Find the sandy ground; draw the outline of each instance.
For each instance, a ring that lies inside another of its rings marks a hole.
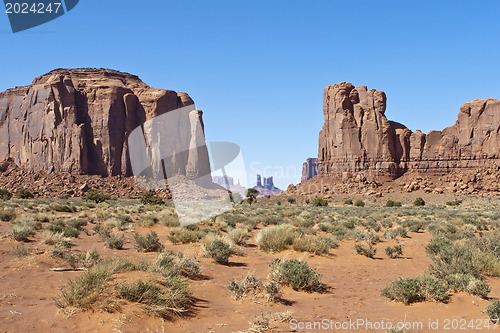
[[[78,310],[61,310],[56,307],[54,299],[68,279],[78,276],[82,272],[53,272],[48,269],[58,265],[46,254],[36,254],[23,258],[18,258],[10,251],[17,243],[4,238],[0,239],[0,332],[230,332],[247,331],[252,320],[263,313],[272,312],[293,311],[292,321],[273,325],[274,332],[385,332],[387,329],[376,329],[382,322],[396,324],[402,322],[412,326],[411,332],[465,332],[488,331],[480,328],[488,317],[482,312],[489,302],[463,293],[454,294],[448,304],[427,302],[407,306],[391,301],[380,295],[381,289],[395,279],[420,275],[426,270],[429,260],[424,249],[430,239],[430,233],[409,233],[409,238],[403,239],[405,258],[389,259],[384,252],[384,248],[394,243],[387,241],[377,244],[378,251],[375,258],[371,259],[355,254],[353,247],[354,241],[342,241],[329,257],[286,251],[271,255],[258,250],[253,239],[245,250],[244,256],[232,256],[230,265],[218,265],[201,256],[201,244],[183,245],[173,245],[165,240],[169,228],[154,226],[156,231],[168,250],[180,251],[199,260],[204,277],[191,283],[196,301],[194,309],[187,316],[170,321],[164,321],[144,312],[137,306],[124,307],[121,313],[85,312]],[[270,260],[283,257],[292,258],[306,258],[311,267],[318,270],[323,276],[322,280],[329,288],[325,294],[298,292],[288,288],[283,289],[283,302],[276,304],[249,298],[236,301],[225,287],[230,278],[241,278],[250,272],[263,279],[268,276]],[[88,236],[82,233],[74,243],[73,251],[83,252],[95,247],[103,257],[125,256],[131,259],[154,256],[154,254],[138,254],[133,248],[132,234],[136,231],[146,233],[149,229],[137,227],[127,232],[125,250],[107,250],[96,236]],[[330,325],[327,329],[300,329],[298,324],[324,320]],[[500,279],[487,279],[492,288],[491,297],[500,299]],[[6,231],[9,222],[0,222],[0,235]],[[453,329],[452,323],[462,325],[465,321],[465,329]],[[445,328],[446,320],[450,321],[449,329]],[[499,333],[500,328],[488,330]],[[348,325],[350,321],[360,326]],[[334,326],[343,324],[345,329]],[[429,322],[433,323],[433,328],[429,328]],[[476,327],[467,326],[472,322]],[[31,246],[39,246],[36,241]]]

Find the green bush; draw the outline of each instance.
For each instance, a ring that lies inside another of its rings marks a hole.
[[[353,205],[353,200],[351,199],[347,199],[344,201],[344,205]]]
[[[290,225],[284,224],[283,225],[275,226],[264,229],[259,232],[257,236],[257,242],[260,249],[266,252],[275,252],[284,250],[287,246],[292,244],[294,240],[297,235],[297,233]]]
[[[446,285],[437,279],[430,276],[420,276],[422,277],[410,278],[400,278],[392,282],[382,290],[382,296],[401,302],[407,305],[415,302],[434,301],[444,302],[448,300],[449,296],[447,292],[448,289]]]
[[[290,204],[292,204],[296,202],[296,199],[292,197],[288,197],[287,200]]]
[[[486,313],[489,317],[491,321],[496,321],[496,323],[498,323],[500,319],[500,301],[498,300],[496,300],[488,306],[485,310]]]
[[[229,259],[231,255],[231,246],[223,240],[217,239],[205,246],[205,253],[210,257],[217,263],[224,264],[228,263]]]
[[[328,201],[322,198],[317,197],[317,198],[314,199],[312,205],[317,207],[328,206]]]
[[[70,213],[76,211],[76,208],[71,206],[67,204],[62,204],[57,202],[53,202],[49,204],[49,208],[52,210],[60,212],[68,212]]]
[[[395,245],[394,247],[390,247],[390,246],[385,248],[385,253],[392,259],[400,257],[403,255],[402,245]]]
[[[364,207],[365,206],[365,202],[363,200],[359,199],[354,202],[354,206],[360,207]]]
[[[80,231],[76,228],[69,226],[65,227],[64,227],[62,231],[63,232],[63,236],[66,237],[78,238]]]
[[[263,286],[262,282],[252,274],[250,274],[240,280],[233,279],[228,282],[227,289],[232,292],[236,300],[240,299],[244,297],[249,294],[254,294],[261,290]]]
[[[111,196],[107,194],[104,194],[94,189],[89,189],[86,194],[86,200],[93,201],[97,203],[100,203],[111,199]]]
[[[295,290],[302,290],[310,292],[317,291],[324,291],[326,287],[321,281],[322,275],[309,267],[306,261],[301,261],[296,259],[290,260],[276,259],[270,263],[271,270],[270,277],[272,281],[282,284],[288,285]]]
[[[446,205],[449,206],[455,206],[455,207],[460,205],[463,201],[458,199],[455,200],[446,202]]]
[[[0,189],[0,199],[6,201],[10,200],[12,197],[12,193],[5,189]]]
[[[174,315],[179,315],[186,311],[192,303],[191,297],[192,293],[187,279],[180,276],[175,276],[163,281],[153,279],[146,281],[138,280],[131,284],[122,283],[115,286],[118,297],[126,299],[131,302],[139,303],[144,305],[145,309],[162,318],[168,317]]]
[[[247,241],[250,236],[250,232],[245,228],[234,228],[236,229],[231,229],[228,233],[229,238],[237,245],[238,245],[242,246],[247,245]]]
[[[388,200],[386,203],[386,207],[393,207],[394,205],[394,201],[392,200]]]
[[[363,255],[370,258],[374,258],[375,254],[376,254],[376,250],[372,245],[371,243],[368,243],[366,247],[360,244],[356,244],[355,243],[354,248],[357,254]]]
[[[326,237],[318,237],[306,235],[307,236],[295,238],[293,241],[293,250],[301,252],[308,252],[316,254],[328,254],[332,248],[338,247],[338,245],[332,238]]]
[[[413,205],[416,206],[425,206],[425,202],[424,199],[420,198],[422,197],[417,197],[414,202]]]
[[[124,241],[125,243],[124,236],[124,235],[119,236],[115,235],[111,235],[105,239],[105,244],[104,242],[105,247],[112,249],[116,249],[120,250],[123,249]]]
[[[147,235],[143,236],[137,233],[134,234],[134,238],[135,244],[134,246],[137,251],[152,252],[157,252],[161,251],[164,247],[160,242],[159,238],[155,232],[151,230]]]
[[[141,195],[140,199],[142,204],[161,205],[165,203],[163,199],[155,195],[154,191],[148,191],[146,192],[141,194]]]
[[[27,199],[34,198],[34,196],[29,190],[25,189],[18,189],[15,194],[14,196],[19,199]]]
[[[393,207],[402,207],[402,203],[398,201],[396,201],[395,203],[394,201]]]
[[[203,231],[197,230],[191,230],[187,228],[177,227],[176,228],[172,228],[172,229],[168,237],[169,240],[174,244],[184,244],[197,242],[205,235]]]
[[[200,274],[200,268],[198,263],[194,260],[190,258],[186,257],[180,252],[176,253],[170,251],[166,251],[158,254],[150,270],[154,272],[158,273],[166,277],[171,277],[177,275],[183,275],[189,277],[198,277]]]

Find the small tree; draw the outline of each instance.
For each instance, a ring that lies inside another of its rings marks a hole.
[[[423,198],[419,197],[417,197],[414,202],[414,204],[413,202],[414,206],[425,206],[425,202]]]
[[[255,189],[251,188],[247,190],[246,194],[247,200],[250,205],[255,201],[260,192]]]

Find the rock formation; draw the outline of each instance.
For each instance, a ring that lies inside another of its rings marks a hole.
[[[349,83],[342,82],[325,88],[323,109],[325,122],[319,136],[318,164],[320,175],[346,179],[352,177],[357,173],[362,173],[367,176],[376,177],[385,176],[396,178],[410,170],[415,170],[439,175],[448,173],[453,170],[490,167],[497,168],[500,164],[500,101],[495,99],[475,100],[462,106],[455,124],[440,131],[431,131],[427,135],[419,131],[413,132],[401,124],[387,120],[385,115],[386,103],[386,96],[384,92],[376,90],[367,90],[366,86],[355,87]]]
[[[264,177],[263,180],[263,184],[262,186],[261,179],[262,179],[260,174],[258,174],[257,177],[257,185],[253,188],[259,191],[259,196],[273,195],[276,194],[283,192],[282,190],[274,186],[274,184],[273,177]]]
[[[175,109],[195,104],[187,94],[168,90],[151,88],[134,75],[106,69],[58,69],[34,79],[31,85],[12,89],[0,93],[0,160],[12,159],[15,164],[26,170],[36,172],[66,172],[77,174],[109,176],[122,175],[128,176],[132,174],[127,137],[134,129],[151,119]],[[176,155],[170,163],[179,165],[179,172],[191,178],[196,177],[196,163],[208,163],[208,154],[205,149],[190,149],[188,153]],[[199,128],[203,129],[201,118],[201,111],[193,110],[185,122],[188,140],[188,148],[198,147],[200,138],[205,139]],[[194,123],[198,124],[197,129],[192,127]]]
[[[305,163],[304,161],[302,171],[301,182],[302,182],[306,181],[312,178],[318,174],[318,159],[316,158],[307,158]]]

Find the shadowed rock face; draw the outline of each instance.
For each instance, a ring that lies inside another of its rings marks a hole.
[[[444,174],[456,169],[469,168],[495,167],[500,165],[500,101],[495,99],[475,100],[462,106],[455,124],[440,131],[431,131],[426,135],[419,131],[413,132],[401,124],[387,120],[385,116],[386,98],[384,91],[368,90],[365,86],[355,87],[349,83],[343,82],[324,88],[324,112],[325,122],[319,136],[318,164],[320,174],[335,177],[349,178],[355,173],[361,172],[371,176],[387,176],[395,178],[410,170],[428,171],[438,174]]]
[[[148,120],[172,110],[194,104],[188,94],[167,90],[151,88],[134,75],[106,69],[58,69],[34,79],[32,85],[11,89],[0,93],[0,161],[10,158],[18,165],[28,170],[49,172],[53,171],[106,176],[123,175],[132,176],[127,143],[127,138],[131,131]],[[192,123],[201,122],[201,111],[193,111],[188,115]],[[197,163],[200,158],[208,160],[208,156],[188,156],[189,164]],[[186,174],[186,165],[181,173]]]

